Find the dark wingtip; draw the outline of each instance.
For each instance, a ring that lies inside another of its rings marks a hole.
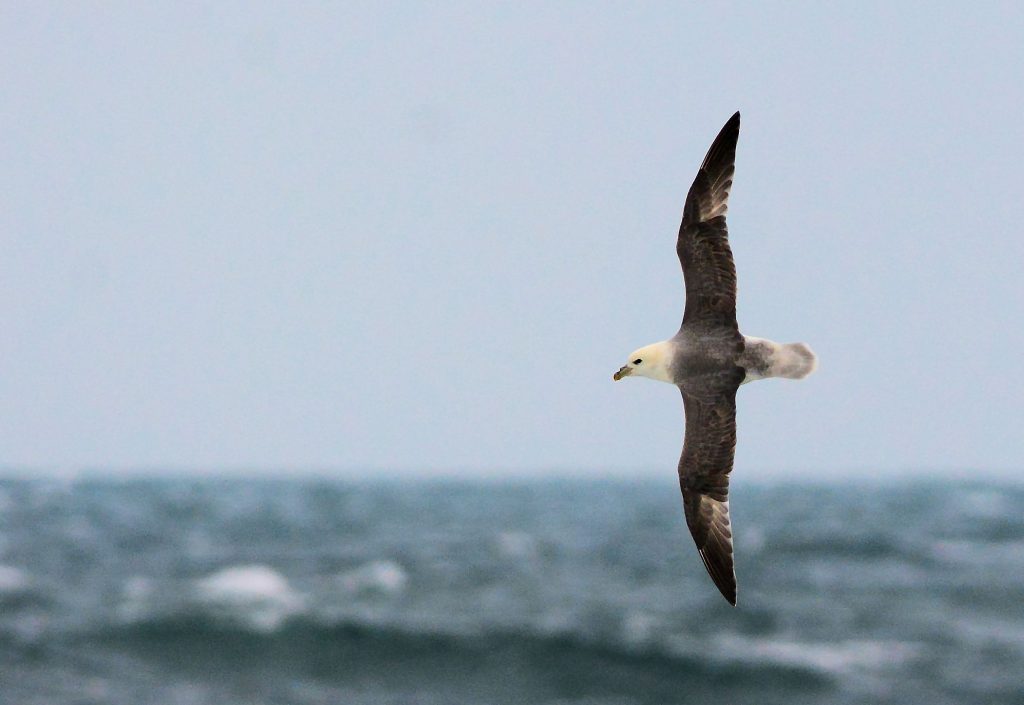
[[[739,111],[736,111],[726,122],[721,131],[723,133],[734,132],[732,131],[738,132],[741,118]]]
[[[720,170],[732,165],[735,157],[736,144],[738,140],[740,124],[740,114],[738,110],[722,127],[709,149],[701,166],[701,170],[707,170],[712,178]]]
[[[720,132],[723,134],[734,131],[738,131],[739,125],[740,125],[741,115],[740,111],[736,111],[726,122]]]
[[[730,568],[729,575],[724,574],[709,561],[708,554],[705,549],[699,549],[699,554],[713,582],[725,599],[734,607],[737,605],[737,587],[735,579],[735,575]]]
[[[735,584],[717,584],[716,580],[716,584],[723,596],[731,606],[736,607],[737,605],[737,593]]]

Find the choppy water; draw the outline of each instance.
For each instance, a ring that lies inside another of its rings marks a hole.
[[[423,703],[708,703],[1024,703],[1024,486],[933,482],[888,488],[846,485],[734,485],[732,508],[736,525],[740,608],[729,608],[707,577],[684,526],[676,485],[666,482],[628,483],[568,481],[508,484],[428,483],[347,484],[318,481],[0,482],[0,703],[28,704]]]

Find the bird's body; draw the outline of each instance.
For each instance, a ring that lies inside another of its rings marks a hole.
[[[742,342],[738,349],[733,335],[722,335],[723,331],[694,331],[683,328],[673,338],[638,349],[633,355],[644,360],[645,372],[634,374],[678,385],[696,371],[737,366],[744,369],[743,383],[774,377],[801,379],[812,372],[816,365],[816,357],[809,347],[802,343],[781,344],[767,339],[741,335]]]
[[[683,269],[686,291],[686,304],[681,328],[673,338],[635,350],[626,364],[613,376],[617,380],[627,376],[643,376],[676,385],[682,393],[686,425],[684,445],[678,468],[686,520],[708,572],[726,599],[736,605],[736,587],[728,498],[728,476],[732,469],[736,438],[735,401],[737,388],[743,383],[771,377],[801,379],[815,370],[817,357],[804,343],[781,344],[740,334],[736,319],[736,275],[725,222],[729,190],[731,186],[740,118],[737,112],[724,126],[711,147],[687,196],[676,248]]]

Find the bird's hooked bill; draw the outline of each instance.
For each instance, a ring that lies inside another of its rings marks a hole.
[[[613,376],[613,380],[618,381],[627,376],[631,375],[633,369],[627,366],[622,366]]]

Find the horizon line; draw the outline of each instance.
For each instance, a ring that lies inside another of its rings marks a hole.
[[[0,463],[0,480],[80,480],[211,479],[295,480],[306,479],[348,481],[466,481],[493,482],[533,480],[639,480],[676,479],[670,468],[601,466],[597,467],[544,466],[503,468],[494,466],[412,467],[298,465],[294,466],[229,464],[211,466],[160,464],[85,464],[78,466],[11,464]],[[936,467],[872,468],[851,468],[829,472],[789,467],[761,469],[730,474],[733,481],[778,481],[790,479],[813,484],[856,481],[969,480],[1024,481],[1024,470],[1008,468]]]

